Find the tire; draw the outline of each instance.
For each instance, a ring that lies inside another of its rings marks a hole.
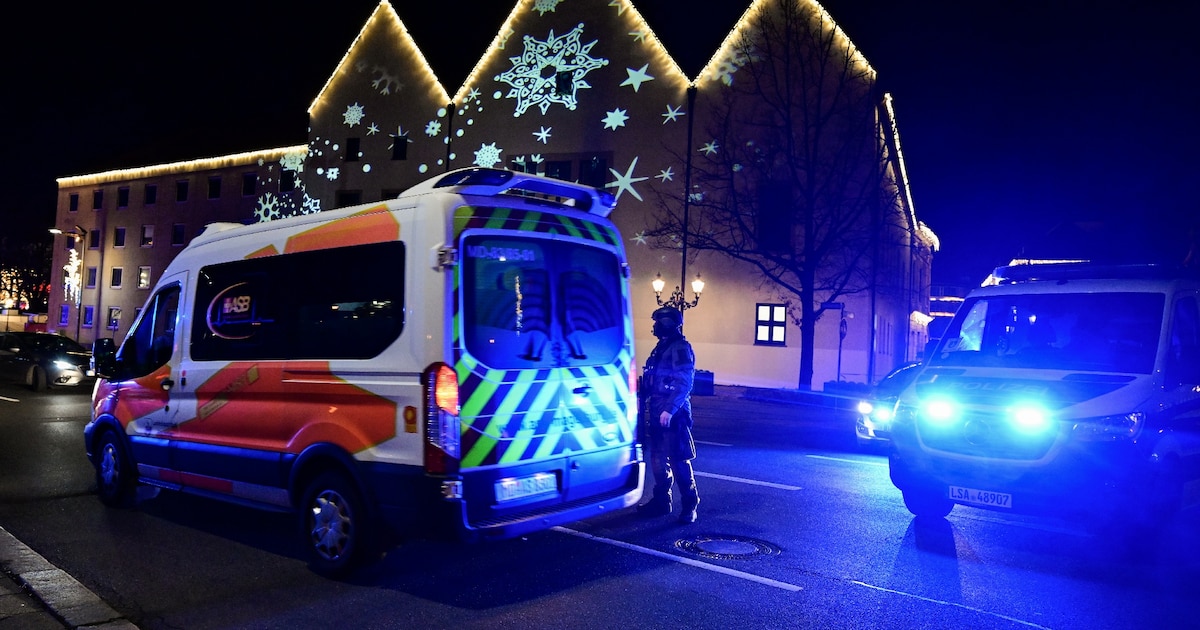
[[[949,515],[954,506],[953,502],[937,493],[924,488],[911,488],[903,491],[903,500],[906,507],[913,515],[919,518],[936,519],[942,519]]]
[[[136,494],[137,479],[134,465],[122,440],[115,431],[108,429],[103,432],[97,443],[95,467],[98,496],[105,505],[112,507],[128,507],[133,505]]]
[[[46,372],[38,366],[34,366],[31,370],[29,381],[29,386],[32,391],[36,392],[45,390],[48,388]]]
[[[305,488],[300,516],[302,534],[306,545],[310,567],[317,573],[331,577],[342,577],[364,564],[378,558],[380,554],[375,526],[358,489],[344,474],[329,471],[317,475]]]

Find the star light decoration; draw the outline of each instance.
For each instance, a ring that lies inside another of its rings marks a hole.
[[[626,69],[627,75],[627,79],[620,84],[620,86],[632,86],[635,92],[638,92],[641,84],[655,79],[654,77],[646,73],[649,63],[643,65],[640,69],[635,70],[631,68]]]
[[[625,110],[619,108],[608,112],[602,120],[605,129],[610,129],[615,130],[619,127],[625,126],[625,123],[629,118]]]
[[[609,167],[610,171],[616,179],[612,182],[605,185],[606,188],[616,188],[615,200],[619,200],[622,193],[627,191],[638,200],[642,201],[641,195],[634,189],[633,184],[639,182],[649,179],[649,177],[635,177],[633,173],[639,158],[635,156],[625,173],[623,174]]]
[[[530,106],[536,105],[544,116],[551,104],[557,103],[573,111],[577,106],[577,90],[591,87],[584,78],[588,73],[609,63],[607,59],[590,57],[590,51],[597,42],[582,44],[580,39],[585,25],[581,23],[566,34],[556,38],[552,29],[544,42],[529,35],[523,37],[524,49],[520,56],[510,57],[512,68],[494,77],[496,81],[509,84],[511,88],[505,97],[517,99],[513,117],[522,116]]]
[[[687,114],[682,112],[682,106],[678,107],[674,107],[668,103],[666,113],[662,114],[664,118],[663,124],[665,125],[668,122],[675,122],[678,118]]]
[[[552,135],[551,133],[552,127],[541,126],[539,132],[531,132],[536,138],[536,140],[544,144],[548,144],[548,140]]]

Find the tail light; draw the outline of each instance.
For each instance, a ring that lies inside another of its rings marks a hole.
[[[428,367],[423,377],[425,392],[425,434],[424,457],[425,471],[430,474],[455,474],[458,469],[460,437],[458,387],[457,374],[447,364],[436,364]]]

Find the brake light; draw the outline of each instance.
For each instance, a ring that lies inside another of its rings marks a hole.
[[[460,438],[458,384],[456,372],[445,364],[435,364],[427,369],[423,377],[425,388],[425,434],[424,457],[426,473],[442,475],[457,473],[458,467]]]

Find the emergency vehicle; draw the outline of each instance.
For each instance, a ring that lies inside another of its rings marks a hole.
[[[1102,531],[1136,533],[1155,529],[1180,510],[1200,503],[1200,273],[1152,265],[1102,265],[1083,263],[1016,265],[996,270],[997,284],[976,289],[962,303],[942,339],[931,350],[915,379],[901,394],[891,429],[890,474],[908,509],[919,517],[943,518],[957,505],[1007,512],[1078,518]]]
[[[474,168],[449,172],[414,187],[392,200],[250,225],[213,224],[193,240],[166,269],[119,349],[111,339],[97,346],[94,361],[100,375],[84,437],[103,503],[130,506],[140,484],[298,514],[314,570],[336,575],[378,555],[400,536],[454,529],[464,539],[506,538],[630,506],[641,498],[644,462],[636,434],[635,363],[627,262],[622,240],[608,216],[616,202],[611,194],[589,187],[512,171]]]

